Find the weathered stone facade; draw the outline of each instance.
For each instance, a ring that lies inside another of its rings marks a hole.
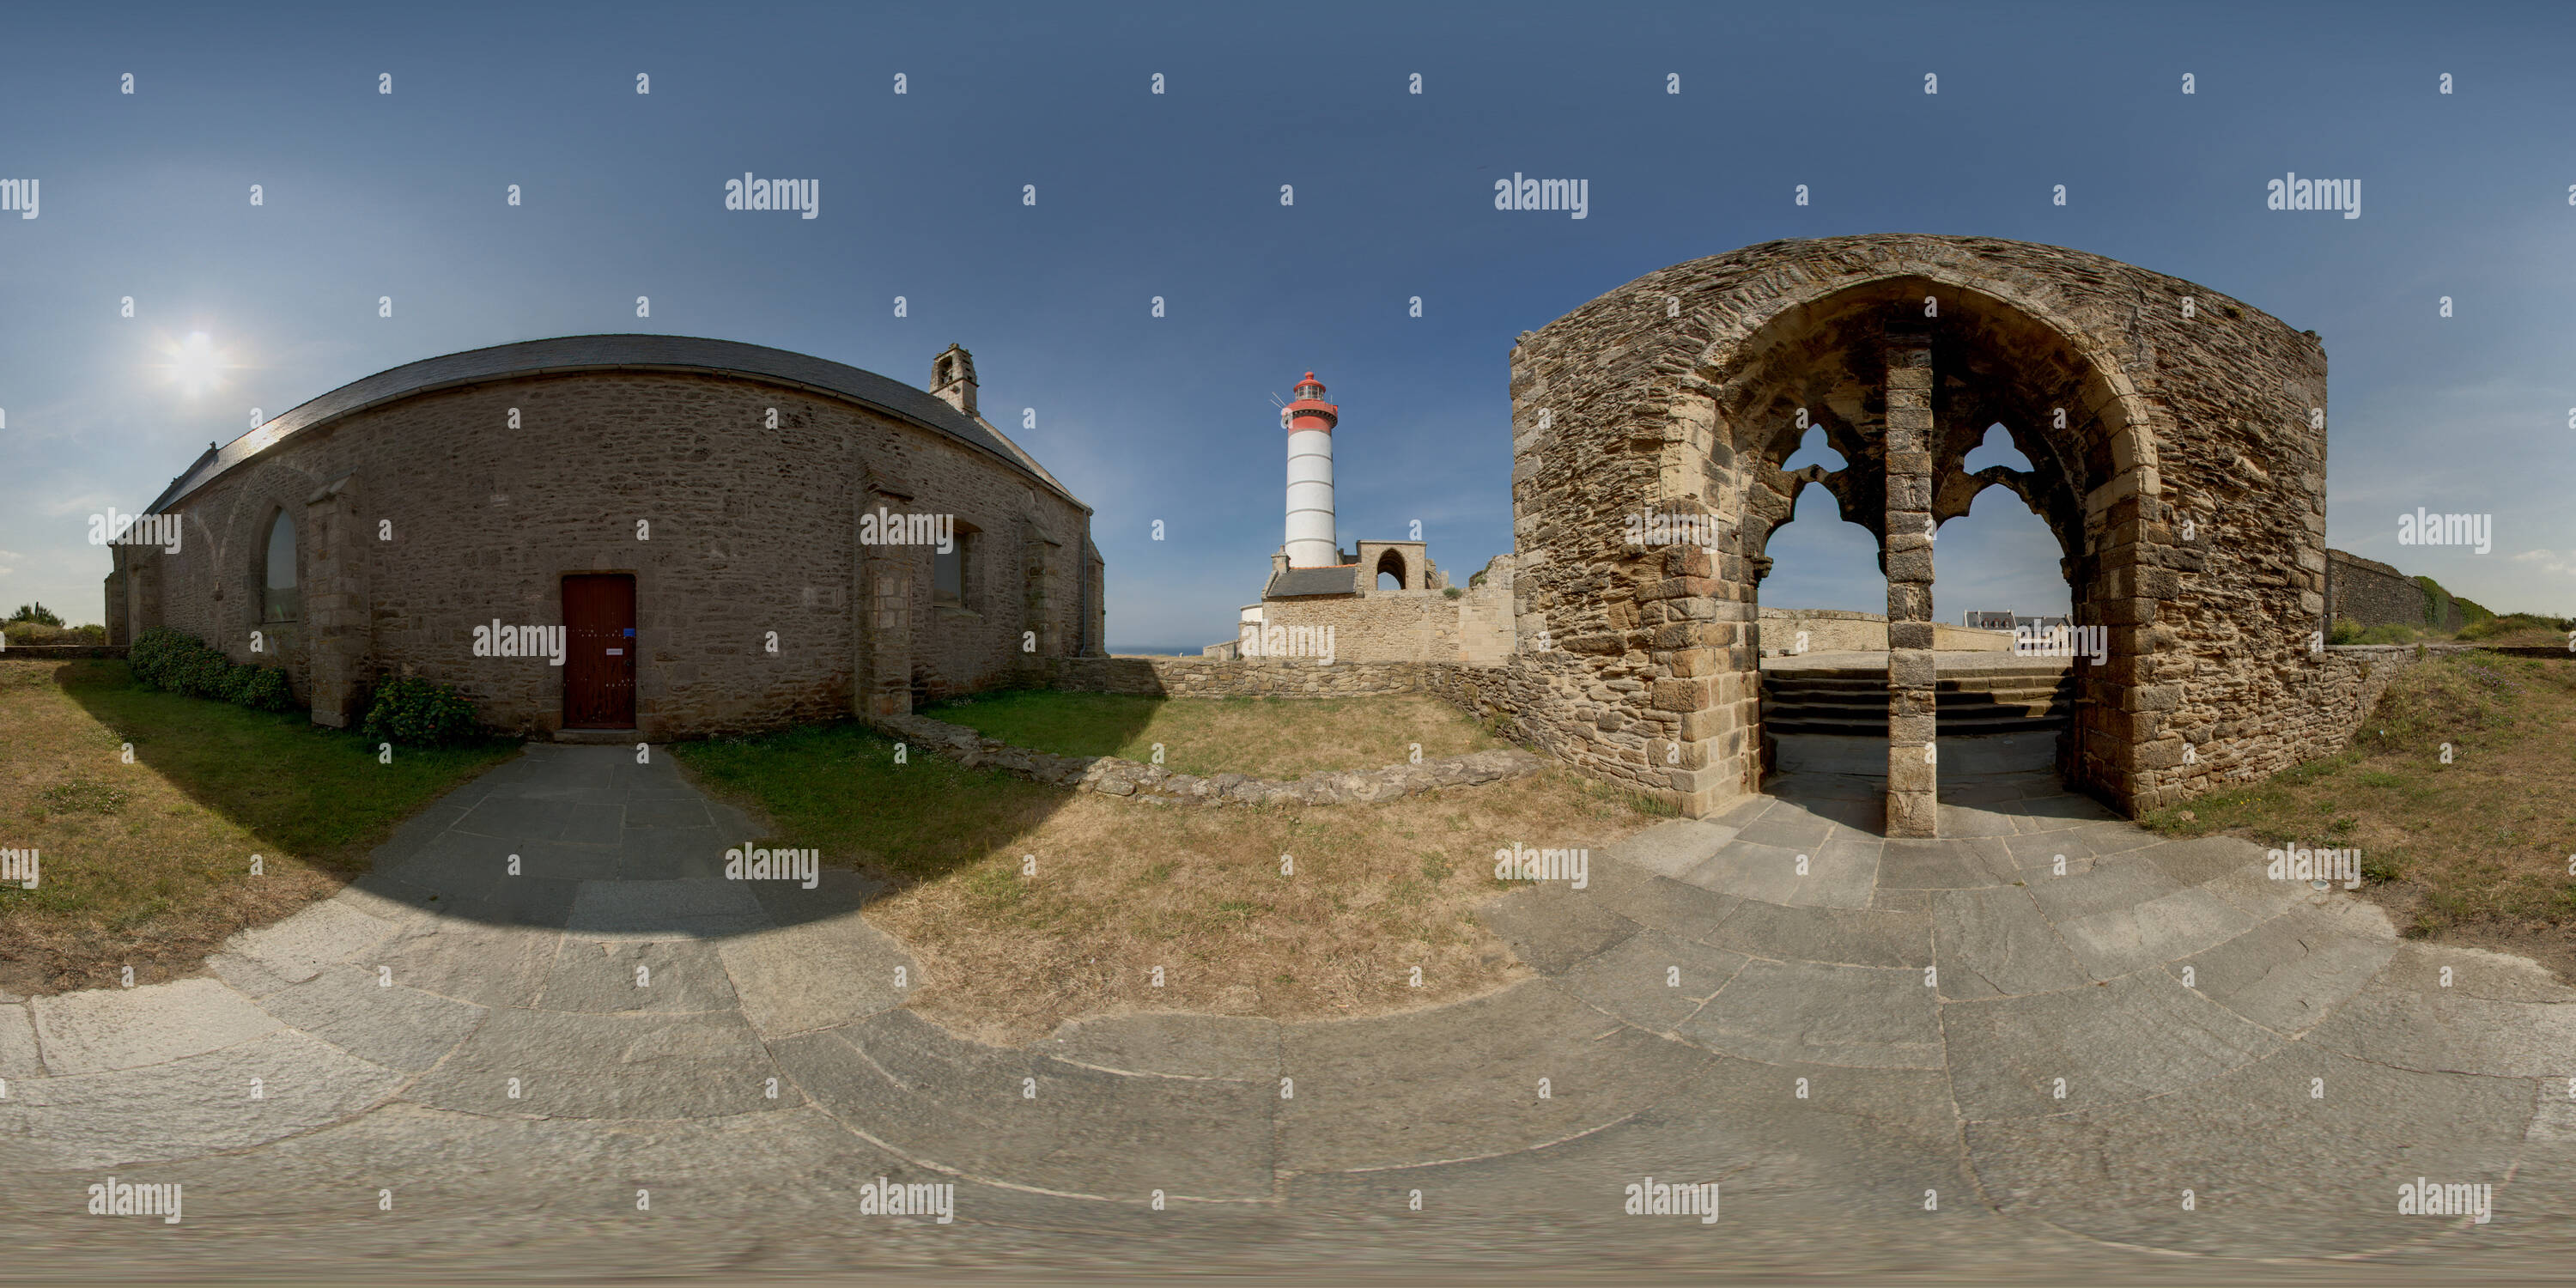
[[[1512,356],[1519,654],[1513,662],[1522,721],[1547,747],[1584,768],[1706,815],[1757,789],[1761,776],[1758,596],[1768,538],[1813,483],[1879,536],[1890,589],[1891,834],[1928,832],[1937,778],[1928,695],[1935,522],[1964,514],[1983,486],[2005,485],[2033,507],[2059,539],[2078,624],[2108,628],[2109,664],[2088,668],[2059,764],[2066,781],[2130,811],[2189,798],[2244,766],[2277,762],[2312,744],[2329,663],[2311,648],[2324,627],[2326,358],[2315,337],[2198,285],[2070,249],[1982,238],[1878,235],[1769,243],[1652,273],[1521,339]],[[1623,520],[1650,511],[1713,516],[1716,545],[1626,546]],[[2035,468],[1966,471],[1960,463],[1999,422]],[[1820,425],[1847,468],[1780,471],[1809,425]]]
[[[354,724],[379,678],[412,674],[455,686],[494,727],[540,735],[564,724],[564,670],[541,659],[475,656],[472,630],[481,625],[561,625],[567,574],[624,573],[635,578],[635,734],[644,740],[768,728],[799,721],[908,712],[912,698],[1036,681],[1048,659],[1101,651],[1100,559],[1089,538],[1090,512],[1013,443],[972,414],[973,368],[952,348],[940,397],[824,360],[746,345],[666,336],[606,336],[530,342],[413,363],[324,396],[199,462],[152,508],[185,516],[181,552],[122,546],[107,595],[119,642],[155,624],[192,631],[241,660],[285,665],[318,724]],[[933,547],[863,541],[863,517],[879,512],[952,516],[965,574],[954,603],[935,593]],[[301,620],[263,624],[260,588],[268,531],[281,512],[296,525]]]
[[[2457,632],[2464,618],[2455,600],[2437,595],[2390,565],[2361,558],[2340,550],[2328,550],[2327,614],[2330,621],[2351,621],[2361,626],[2402,625]]]

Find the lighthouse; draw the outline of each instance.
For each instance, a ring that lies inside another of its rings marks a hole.
[[[1294,389],[1295,399],[1282,409],[1282,426],[1287,429],[1287,475],[1284,552],[1291,568],[1330,567],[1340,564],[1336,535],[1332,475],[1332,430],[1337,422],[1337,407],[1322,400],[1326,389],[1310,370]]]

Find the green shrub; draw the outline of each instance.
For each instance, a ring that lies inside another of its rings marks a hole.
[[[228,699],[250,709],[274,712],[293,710],[295,705],[286,671],[278,668],[245,666],[236,668],[227,685],[233,690]]]
[[[234,664],[221,652],[193,636],[165,627],[154,627],[142,633],[128,650],[128,667],[137,684],[144,688],[230,702],[263,711],[287,711],[295,706],[286,671],[276,668]]]
[[[440,746],[469,741],[481,733],[472,705],[448,686],[413,677],[400,677],[385,681],[378,689],[362,727],[366,738],[412,746]]]
[[[174,662],[196,643],[193,638],[166,627],[153,627],[143,632],[131,645],[128,652],[129,668],[136,682],[146,689],[165,690],[172,688],[171,675]]]
[[[226,684],[235,666],[221,651],[202,645],[187,654],[176,665],[174,689],[188,696],[220,700],[227,700]]]

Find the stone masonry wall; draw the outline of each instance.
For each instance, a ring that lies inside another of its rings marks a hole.
[[[2348,620],[2365,627],[2394,624],[2457,631],[2463,618],[2455,602],[2446,599],[2441,602],[2442,621],[2433,621],[2435,597],[2420,584],[2390,565],[2361,558],[2340,550],[2328,550],[2328,620]]]
[[[1509,590],[1479,587],[1452,598],[1439,591],[1381,592],[1356,597],[1270,600],[1263,604],[1266,625],[1333,629],[1335,660],[1375,661],[1500,663],[1511,653],[1511,614]]]
[[[1769,243],[1651,273],[1522,338],[1512,358],[1519,667],[1546,699],[1525,709],[1588,772],[1665,796],[1693,814],[1718,810],[1759,783],[1755,628],[1762,541],[1800,485],[1827,481],[1849,515],[1894,512],[1867,472],[1896,466],[1884,453],[1886,325],[1918,320],[1930,344],[1933,519],[1959,515],[1979,487],[1999,483],[2022,493],[2064,543],[2077,624],[2108,627],[2111,661],[2084,682],[2065,776],[2126,810],[2157,806],[2208,790],[2234,765],[2276,759],[2312,721],[2309,633],[2323,628],[2326,362],[2315,338],[2197,284],[2063,248],[1980,238],[1877,235]],[[1718,547],[1637,548],[1620,542],[1622,518],[1650,510],[1715,516]],[[1776,467],[1796,445],[1800,412],[1818,421],[1855,468],[1830,481],[1819,468],[1788,479]],[[2035,465],[2028,475],[1960,474],[1953,460],[1998,421]],[[1912,538],[1887,556],[1932,564],[1932,551]]]
[[[161,623],[200,635],[241,661],[282,662],[309,693],[304,638],[255,659],[249,651],[269,523],[281,509],[296,517],[308,620],[340,582],[360,588],[359,655],[372,677],[413,674],[455,686],[493,726],[539,734],[561,725],[563,672],[543,660],[474,657],[475,625],[561,624],[561,577],[576,572],[632,573],[637,583],[637,725],[645,739],[749,730],[851,714],[871,658],[894,658],[903,672],[877,680],[938,695],[1028,680],[1083,636],[1078,616],[1097,607],[1083,586],[1088,512],[994,459],[945,437],[833,397],[727,375],[634,371],[522,377],[409,396],[294,435],[178,502],[187,524],[181,554],[118,550],[134,598],[157,586],[158,605],[135,616],[135,630]],[[897,512],[952,513],[970,541],[966,603],[933,605],[930,548],[858,546],[856,515],[881,504]],[[333,553],[350,570],[327,577],[306,508],[327,485],[352,474],[358,486],[348,523],[358,549]],[[1039,652],[1022,651],[1026,631],[1037,632]],[[903,636],[886,650],[882,622]]]

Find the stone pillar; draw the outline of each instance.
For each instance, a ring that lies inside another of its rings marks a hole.
[[[308,497],[303,530],[308,544],[303,601],[306,681],[312,723],[337,728],[351,728],[364,721],[372,680],[372,627],[368,548],[373,536],[358,513],[359,489],[353,474],[340,476]]]
[[[1930,837],[1937,834],[1936,700],[1937,680],[1933,648],[1932,438],[1934,377],[1928,330],[1891,324],[1886,335],[1884,564],[1887,583],[1889,739],[1885,834],[1890,837]]]

